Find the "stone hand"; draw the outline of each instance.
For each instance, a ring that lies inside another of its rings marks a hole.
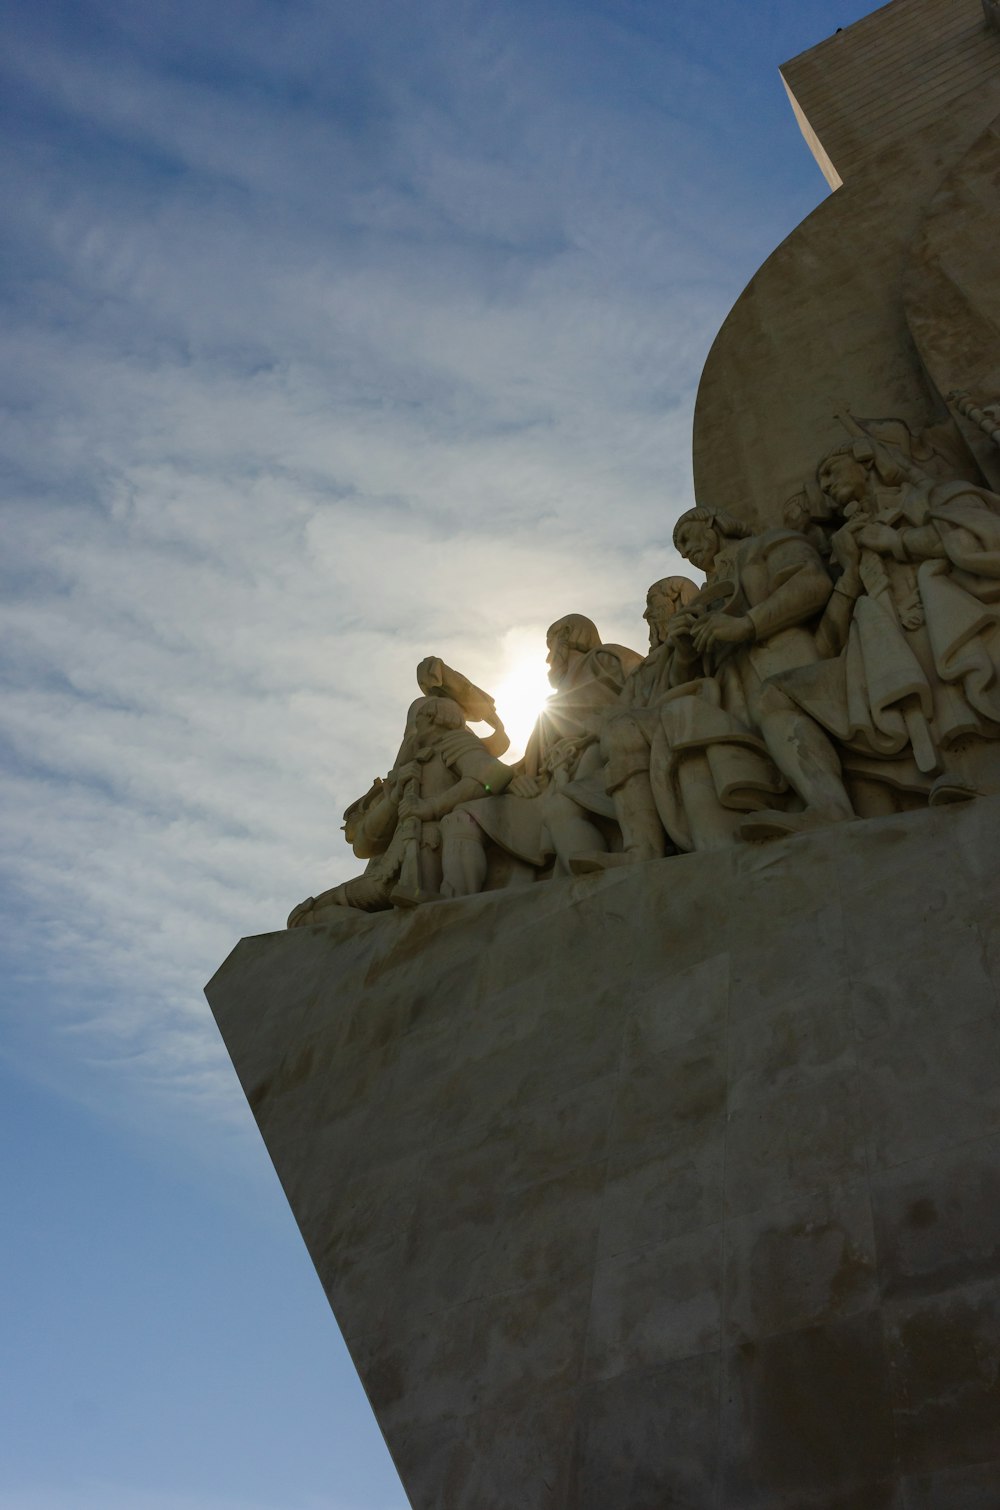
[[[860,545],[858,539],[858,530],[846,524],[834,533],[831,539],[831,554],[834,561],[846,572],[856,568],[860,559]]]
[[[429,800],[417,797],[404,797],[401,801],[399,807],[399,816],[404,819],[416,819],[423,822],[433,821],[437,816],[433,805]]]
[[[748,617],[736,617],[720,612],[710,614],[692,630],[692,642],[700,654],[720,644],[738,644],[752,640],[754,633],[753,621]]]
[[[534,797],[538,796],[542,786],[535,777],[522,774],[513,778],[509,785],[508,790],[512,795],[523,797]]]
[[[398,799],[407,782],[414,779],[419,780],[422,773],[422,767],[415,761],[409,761],[392,770],[387,777],[388,795],[394,800]]]
[[[669,645],[675,645],[690,637],[694,625],[697,621],[697,616],[689,612],[682,611],[675,614],[670,621],[665,633],[664,642]]]

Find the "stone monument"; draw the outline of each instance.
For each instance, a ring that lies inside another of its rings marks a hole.
[[[706,362],[694,425],[696,504],[677,521],[674,543],[704,581],[667,577],[648,589],[648,654],[607,643],[582,612],[559,617],[548,632],[551,695],[522,760],[514,764],[491,697],[434,656],[421,662],[397,757],[344,816],[363,873],[294,907],[284,931],[242,941],[206,989],[220,1029],[415,1510],[994,1510],[1000,1505],[1000,584],[1000,46],[993,0],[895,0],[782,69],[798,120],[834,192],[770,258],[735,305]]]

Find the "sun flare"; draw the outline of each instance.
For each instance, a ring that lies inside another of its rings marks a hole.
[[[546,699],[551,695],[552,689],[547,678],[547,671],[543,656],[537,655],[531,657],[525,656],[514,663],[495,689],[495,699],[498,713],[503,722],[511,742],[510,751],[503,757],[508,762],[521,756],[535,721]]]

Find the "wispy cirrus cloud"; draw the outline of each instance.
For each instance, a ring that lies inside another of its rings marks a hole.
[[[394,753],[418,658],[437,652],[488,688],[500,682],[512,655],[566,610],[589,612],[609,638],[642,646],[641,603],[648,581],[681,566],[669,545],[671,521],[690,501],[689,428],[697,370],[745,271],[732,247],[751,192],[743,169],[722,167],[697,112],[718,132],[732,125],[710,53],[680,52],[633,7],[451,4],[123,6],[92,2],[22,18],[1,65],[12,118],[0,187],[19,212],[8,231],[3,419],[6,438],[2,733],[7,754],[0,811],[9,834],[4,949],[15,980],[10,1046],[24,1064],[64,1065],[77,1094],[142,1098],[152,1086],[197,1099],[207,1116],[227,1105],[229,1077],[199,987],[240,934],[277,927],[298,898],[353,872],[338,816]],[[98,1067],[128,1054],[130,1076],[109,1079]]]

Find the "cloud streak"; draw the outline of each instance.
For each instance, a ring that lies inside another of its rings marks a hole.
[[[568,8],[465,4],[334,6],[125,7],[95,4],[22,21],[3,64],[15,119],[0,184],[20,212],[8,238],[5,507],[1,817],[12,837],[3,880],[9,919],[2,941],[15,986],[9,1050],[25,1068],[60,1075],[76,1094],[138,1106],[153,1093],[195,1100],[203,1117],[229,1117],[232,1081],[199,989],[239,935],[280,926],[292,903],[356,869],[338,831],[340,812],[392,758],[419,658],[439,653],[487,688],[502,681],[514,650],[570,609],[590,613],[608,638],[642,647],[645,586],[681,565],[669,545],[672,518],[691,501],[688,440],[697,368],[744,273],[732,247],[749,192],[742,173],[718,165],[696,115],[725,130],[728,110],[709,53],[684,58],[641,24],[641,8]]]

